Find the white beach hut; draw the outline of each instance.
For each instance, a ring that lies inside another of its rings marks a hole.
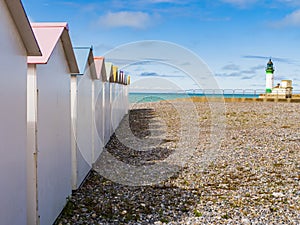
[[[117,128],[118,124],[117,120],[118,116],[118,107],[119,105],[117,104],[118,88],[118,83],[117,85],[118,77],[118,67],[114,65],[112,67],[113,73],[112,71],[112,76],[110,77],[111,95],[111,104],[110,102],[111,108],[111,135],[114,133],[116,128]]]
[[[108,102],[107,103],[105,97],[107,78],[106,74],[105,61],[104,57],[94,57],[95,64],[97,75],[97,80],[93,81],[95,82],[94,89],[95,96],[94,100],[95,104],[94,123],[94,144],[93,163],[97,160],[100,155],[102,151],[104,146],[105,130],[105,106]]]
[[[125,107],[125,113],[128,114],[130,109],[130,105],[129,92],[130,79],[130,75],[127,74],[125,77],[125,102],[126,106]]]
[[[28,161],[28,182],[29,186],[28,193],[28,224],[41,224],[45,225],[53,223],[65,205],[68,197],[71,193],[72,189],[71,179],[72,173],[71,168],[71,128],[70,85],[70,74],[78,74],[79,72],[68,30],[67,23],[33,23],[32,27],[37,40],[42,52],[42,57],[28,57],[28,87],[27,91],[28,101],[28,137],[27,152],[29,156]]]
[[[111,118],[111,113],[112,95],[112,91],[111,80],[113,76],[113,67],[112,63],[106,62],[105,61],[105,65],[107,80],[107,82],[105,82],[105,123],[104,128],[105,126],[104,139],[104,145],[106,145],[109,141],[113,131],[112,127]]]
[[[26,175],[26,132],[27,127],[26,118],[26,94],[27,72],[27,56],[36,56],[41,55],[39,48],[20,0],[0,0],[0,50],[0,75],[1,79],[0,86],[0,101],[1,105],[0,116],[0,150],[1,154],[0,163],[0,177],[1,181],[0,196],[0,224],[18,225],[26,223],[27,218],[26,205],[27,200]]]
[[[123,90],[123,85],[124,87],[123,80],[124,73],[123,71],[119,71],[118,86],[118,100],[117,98],[118,106],[118,117],[117,121],[118,125],[119,125],[124,116],[124,102],[125,104],[123,97],[124,97]]]
[[[127,85],[125,81],[127,76],[123,71],[120,71],[120,90],[119,97],[120,111],[119,124],[123,118],[128,112],[128,95],[126,93]]]
[[[122,85],[121,88],[121,97],[122,101],[121,99],[122,105],[122,116],[121,120],[123,119],[124,115],[128,114],[129,106],[128,92],[127,75],[124,73],[122,73],[122,78],[121,76],[122,82],[121,80]]]
[[[97,79],[97,75],[94,61],[93,50],[89,47],[75,47],[74,50],[79,68],[79,75],[71,75],[71,103],[72,125],[72,173],[72,186],[75,191],[80,186],[92,167],[94,148],[94,115],[94,80]]]
[[[120,119],[122,116],[121,110],[122,108],[122,102],[120,101],[121,93],[121,86],[122,88],[121,81],[121,74],[124,72],[122,71],[117,71],[117,78],[115,84],[116,90],[116,94],[114,102],[115,114],[115,130],[118,126],[120,121]]]
[[[126,95],[125,75],[124,71],[118,71],[116,66],[114,71],[116,79],[114,82],[115,93],[114,94],[112,106],[112,121],[114,130],[118,127],[124,116],[128,111],[127,107],[128,103],[128,95]]]

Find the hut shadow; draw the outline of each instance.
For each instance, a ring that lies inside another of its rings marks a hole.
[[[67,209],[65,209],[56,224],[63,218],[70,219],[79,216],[81,221],[84,221],[87,215],[88,221],[97,224],[153,224],[159,221],[163,223],[173,222],[178,223],[185,217],[193,213],[200,198],[201,193],[191,190],[185,189],[170,185],[164,185],[160,184],[151,186],[143,186],[137,187],[127,186],[110,181],[100,175],[96,172],[92,171],[87,180],[79,190],[75,191]],[[82,206],[84,206],[85,212],[78,215],[78,212],[82,212]],[[95,217],[90,217],[91,214],[95,214]],[[170,179],[177,179],[175,177]]]
[[[130,110],[127,116],[129,121],[129,127],[134,136],[141,139],[151,135],[150,124],[151,124],[159,122],[156,118],[155,111],[152,109],[134,109]],[[157,126],[155,128],[159,131],[161,127],[156,125],[152,125],[151,127],[153,130],[153,126]],[[126,117],[123,119],[127,119]]]
[[[74,192],[72,197],[62,214],[61,218],[69,220],[79,216],[80,220],[85,221],[86,216],[89,222],[96,224],[153,224],[159,221],[163,223],[174,222],[179,224],[183,217],[189,216],[193,212],[200,200],[201,192],[190,189],[182,188],[174,184],[182,181],[171,182],[178,178],[183,168],[175,164],[166,163],[162,169],[172,175],[168,176],[161,174],[150,174],[149,180],[156,176],[160,177],[164,176],[166,179],[158,179],[161,183],[145,186],[134,186],[126,185],[108,180],[104,174],[110,174],[115,173],[116,178],[121,179],[122,174],[122,169],[114,167],[113,162],[105,159],[105,155],[114,157],[123,162],[124,166],[129,165],[136,167],[146,168],[169,157],[175,150],[164,145],[154,147],[150,145],[148,149],[141,151],[124,146],[114,133],[98,160],[99,165],[102,171],[96,169],[92,171],[80,189]],[[130,111],[128,116],[132,132],[136,136],[140,138],[146,138],[151,133],[148,129],[164,130],[158,124],[151,128],[150,124],[157,119],[154,110],[150,109],[136,109]],[[162,144],[171,143],[175,141],[163,138]],[[84,214],[82,211],[82,206],[84,209]],[[122,164],[118,162],[117,166]],[[103,162],[106,162],[105,166]]]
[[[167,158],[173,153],[176,152],[174,151],[176,150],[165,147],[150,147],[141,151],[126,146],[119,141],[115,135],[113,135],[111,139],[107,145],[106,146],[105,150],[108,152],[117,159],[127,164],[133,165],[136,166],[149,165],[157,163],[157,161],[161,161]],[[163,140],[164,143],[168,142],[168,140]]]
[[[112,136],[110,140],[105,147],[105,150],[121,161],[128,164],[137,166],[154,164],[167,158],[175,151],[175,150],[165,145],[172,142],[172,140],[163,137],[166,133],[165,129],[161,124],[156,115],[154,109],[132,109],[129,113],[123,120],[128,119],[130,131],[126,130],[127,129],[120,131],[124,133],[130,132],[144,144],[140,149],[136,146],[131,146],[126,143],[125,144],[120,140],[118,139],[119,135],[116,135],[117,131]],[[129,136],[124,139],[130,139],[130,134]],[[124,122],[122,120],[121,124]]]

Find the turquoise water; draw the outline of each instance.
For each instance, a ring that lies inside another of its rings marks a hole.
[[[219,94],[199,94],[191,93],[187,94],[183,93],[129,93],[129,101],[130,103],[147,102],[155,102],[163,100],[171,100],[179,98],[198,97],[204,97],[202,96],[211,97],[215,97],[234,98],[258,98],[259,94],[223,94],[225,95]]]

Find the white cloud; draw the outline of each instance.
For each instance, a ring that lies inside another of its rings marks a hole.
[[[141,29],[142,28],[146,28],[150,23],[150,18],[149,14],[142,12],[136,12],[122,11],[120,12],[115,12],[117,13],[110,12],[100,18],[99,21],[100,24],[109,27],[129,27]]]
[[[221,69],[226,70],[230,70],[233,71],[231,70],[235,71],[240,70],[240,67],[237,65],[232,63],[227,65],[226,65]]]
[[[295,26],[300,26],[300,9],[297,10],[285,16],[283,19],[272,24],[274,27],[278,27]]]
[[[221,0],[222,2],[227,3],[240,7],[245,7],[249,5],[258,1],[259,0]]]
[[[300,5],[300,4],[299,0],[278,0],[278,2],[291,5]]]

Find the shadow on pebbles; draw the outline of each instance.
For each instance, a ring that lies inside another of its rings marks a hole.
[[[195,115],[189,115],[190,110],[184,102],[179,102],[176,107],[174,103],[162,102],[158,103],[138,103],[122,121],[119,127],[111,138],[86,180],[78,190],[74,191],[56,224],[296,224],[300,224],[300,103],[264,103],[260,102],[246,103],[224,103],[224,135],[218,146],[218,150],[213,160],[209,161],[204,169],[200,164],[207,149],[214,140],[211,135],[213,123],[211,109],[208,103],[194,103]],[[150,168],[169,159],[187,142],[182,136],[188,135],[181,130],[185,120],[189,121],[197,119],[198,138],[191,137],[186,152],[190,149],[192,153],[184,164],[177,163],[183,156],[179,154],[174,163],[168,161],[167,165],[170,170],[162,166],[167,172],[161,171],[155,174],[142,177],[140,171],[136,172],[135,168]],[[106,156],[113,157],[118,164],[108,160]],[[186,111],[184,117],[178,107]],[[131,173],[123,171],[131,168]],[[159,179],[161,175],[165,179]]]

